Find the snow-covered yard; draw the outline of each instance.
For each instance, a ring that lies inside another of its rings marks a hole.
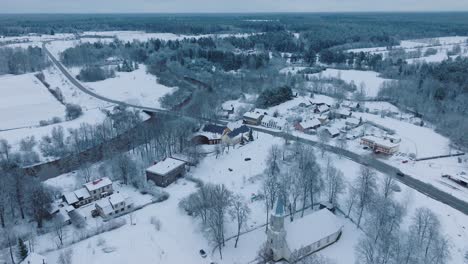
[[[132,72],[116,72],[116,77],[96,82],[82,83],[87,87],[97,93],[112,99],[118,100],[137,105],[157,108],[161,108],[160,102],[159,100],[165,95],[174,92],[176,88],[168,87],[158,83],[157,77],[146,72],[146,65],[140,65],[139,68]]]
[[[34,75],[34,73],[19,75],[10,75],[0,76],[0,91],[2,95],[0,98],[0,130],[10,129],[24,127],[37,126],[41,120],[48,120],[54,117],[59,117],[63,119],[65,115],[65,108],[47,89]]]
[[[366,96],[372,98],[377,96],[383,83],[389,80],[379,77],[379,73],[372,71],[349,70],[345,70],[331,69],[329,68],[324,71],[320,73],[314,74],[312,75],[317,77],[320,76],[328,78],[332,77],[340,79],[348,83],[352,82],[357,86],[359,90],[361,84],[365,85],[364,86],[364,91]]]

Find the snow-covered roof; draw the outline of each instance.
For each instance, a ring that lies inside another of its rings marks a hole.
[[[321,124],[321,123],[318,119],[314,118],[314,119],[307,120],[300,123],[301,127],[305,129],[314,128],[312,127],[320,126]]]
[[[102,210],[106,215],[110,213],[115,210],[115,209],[119,204],[123,202],[126,206],[127,205],[131,203],[130,199],[123,196],[122,194],[118,193],[114,193],[106,198],[100,199],[100,200],[96,202],[96,206],[102,209]]]
[[[19,264],[40,264],[47,263],[47,259],[43,256],[33,252],[32,252],[28,254],[28,256]]]
[[[176,169],[180,167],[181,166],[185,165],[184,161],[172,158],[167,158],[146,169],[146,171],[152,173],[157,174],[163,176]]]
[[[460,172],[462,173],[459,173],[452,177],[453,178],[456,180],[468,183],[468,177],[465,172]]]
[[[96,190],[108,185],[112,185],[112,181],[107,177],[103,177],[103,178],[95,180],[91,182],[84,184],[84,187],[89,191],[91,191]]]
[[[328,105],[324,104],[323,105],[319,105],[317,108],[318,111],[321,112],[325,112],[329,110],[330,108]]]
[[[78,199],[86,199],[90,197],[90,194],[88,190],[84,188],[80,188],[80,189],[74,191],[74,193]]]
[[[293,251],[312,244],[320,240],[340,231],[343,226],[343,222],[326,208],[303,217],[295,218],[293,222],[285,221],[286,238],[289,248]]]
[[[330,135],[338,135],[340,132],[337,128],[333,127],[326,127],[325,130],[327,130]]]
[[[71,192],[67,193],[63,194],[63,195],[65,199],[68,204],[73,204],[77,202],[78,202],[78,198],[76,196],[74,192]]]
[[[257,119],[261,118],[263,115],[264,114],[253,112],[248,112],[243,115],[244,118]]]
[[[360,121],[359,119],[355,118],[350,118],[346,119],[346,124],[357,125],[359,125]]]
[[[361,138],[367,141],[372,142],[377,145],[388,148],[394,148],[398,146],[399,146],[399,144],[393,143],[391,141],[381,138],[374,136],[365,136]]]
[[[345,116],[350,116],[351,114],[351,112],[350,111],[346,109],[341,108],[334,111],[336,112],[334,113]]]

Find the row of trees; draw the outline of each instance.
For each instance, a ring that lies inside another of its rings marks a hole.
[[[39,71],[45,69],[49,64],[46,55],[40,47],[33,47],[31,46],[25,49],[21,48],[0,47],[0,75],[5,74],[21,74],[31,72]]]

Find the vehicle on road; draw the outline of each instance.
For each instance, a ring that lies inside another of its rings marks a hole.
[[[250,159],[252,158],[246,158],[243,160],[248,161],[252,160]]]
[[[200,248],[199,253],[202,258],[206,258],[207,256],[206,252],[202,249],[201,250]]]
[[[396,173],[397,176],[404,177],[405,175],[402,171],[398,170]]]

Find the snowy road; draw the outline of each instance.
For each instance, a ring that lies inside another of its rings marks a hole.
[[[283,132],[275,131],[254,126],[250,126],[253,130],[261,132],[291,140],[295,140],[302,143],[321,148],[338,155],[342,155],[355,162],[363,165],[371,167],[382,173],[392,175],[402,183],[433,199],[437,200],[467,215],[468,215],[468,203],[461,200],[432,186],[407,175],[403,176],[395,176],[399,169],[374,158],[368,157],[364,157],[358,154],[334,146],[303,138],[294,136]],[[123,106],[135,108],[149,112],[165,114],[178,117],[187,117],[181,113],[173,111],[167,110],[132,104],[108,98],[91,91],[85,87],[71,75],[68,71],[51,53],[46,47],[46,43],[43,43],[43,48],[51,60],[69,80],[73,84],[79,89],[85,93],[104,101]],[[189,117],[211,122],[216,121],[217,123],[226,124],[226,120],[210,120],[200,117],[189,116]]]

